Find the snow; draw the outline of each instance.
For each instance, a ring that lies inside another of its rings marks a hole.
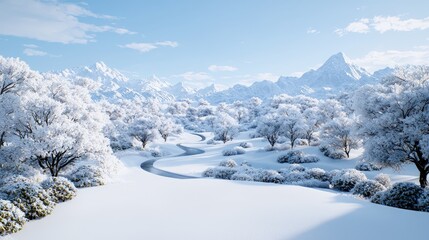
[[[207,179],[190,179],[184,180],[161,177],[144,171],[140,168],[140,163],[148,159],[142,152],[129,150],[116,154],[124,163],[125,167],[114,182],[102,187],[79,189],[77,196],[74,200],[59,204],[51,215],[39,220],[28,222],[22,231],[2,238],[6,240],[49,239],[73,240],[98,239],[110,240],[117,239],[360,239],[364,238],[377,239],[412,239],[427,235],[428,213],[403,210],[374,204],[351,195],[324,189],[316,189],[287,185]],[[242,133],[235,141],[217,145],[208,145],[197,136],[186,133],[179,136],[170,138],[167,144],[152,143],[152,147],[159,145],[163,151],[173,156],[184,152],[174,144],[183,143],[187,146],[200,148],[207,151],[201,155],[165,158],[156,162],[156,166],[166,170],[195,175],[209,166],[217,165],[218,162],[227,158],[221,156],[222,149],[237,145],[241,142],[247,141],[253,144],[242,157],[257,167],[275,168],[281,166],[274,157],[281,152],[264,152],[259,149],[267,144],[260,139],[247,140],[247,133]],[[351,160],[328,160],[321,155],[321,162],[309,164],[324,168],[335,167],[352,167],[359,157],[359,152],[355,152]],[[297,147],[307,153],[315,153],[316,147]],[[205,132],[206,137],[212,137]]]

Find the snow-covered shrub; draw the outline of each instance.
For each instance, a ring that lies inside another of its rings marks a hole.
[[[215,145],[223,143],[221,141],[217,141],[213,139],[209,139],[206,143],[209,145]]]
[[[273,148],[275,149],[273,150],[282,151],[290,150],[291,148],[289,143],[286,143],[282,144],[276,144]]]
[[[8,200],[10,200],[13,204],[19,208],[25,213],[25,217],[29,219],[35,219],[46,216],[52,212],[55,202],[51,198],[47,192],[40,186],[34,183],[24,182],[19,182],[6,186],[2,187],[1,191],[6,195]]]
[[[279,156],[277,160],[280,163],[309,163],[318,162],[319,160],[319,158],[315,156],[304,156],[303,152],[302,151],[294,150],[293,151],[289,151],[287,154]]]
[[[255,175],[257,176],[253,176],[255,181],[261,182],[274,183],[281,183],[284,181],[284,177],[274,170],[268,170],[262,169]]]
[[[244,181],[253,181],[254,179],[249,175],[245,173],[238,172],[236,173],[231,176],[231,180]]]
[[[417,208],[421,211],[429,212],[429,191],[427,188],[422,194],[419,199],[418,201]]]
[[[75,171],[70,174],[69,174],[68,178],[76,187],[80,188],[84,187],[88,187],[104,185],[106,182],[106,177],[104,173],[98,167],[91,165],[83,165],[79,167],[75,170]]]
[[[342,191],[349,192],[358,182],[363,181],[367,179],[365,175],[361,172],[357,170],[353,169],[345,169],[340,171],[340,173],[332,177],[331,183],[333,186],[333,188]]]
[[[293,184],[297,182],[302,182],[310,179],[309,175],[308,175],[304,172],[296,171],[292,171],[290,172],[282,170],[279,170],[279,173],[283,176],[284,180],[285,183],[289,183]]]
[[[330,186],[329,182],[325,181],[321,181],[316,179],[308,179],[301,181],[293,182],[294,185],[305,186],[303,187],[320,188],[325,188],[329,189],[330,187]]]
[[[401,182],[395,184],[390,188],[383,192],[376,194],[371,200],[371,202],[385,205],[400,208],[414,210],[421,210],[420,202],[419,201],[424,194],[425,190],[419,186],[413,183],[405,182]]]
[[[235,175],[233,174],[237,173],[237,169],[228,167],[216,167],[214,170],[214,178],[225,179],[231,179],[232,175]]]
[[[305,157],[301,160],[304,161],[301,163],[312,163],[320,161],[320,159],[316,156],[303,156]]]
[[[41,186],[44,188],[51,197],[53,201],[57,203],[66,201],[70,200],[76,196],[76,189],[72,182],[71,182],[67,179],[63,177],[51,177],[42,182]]]
[[[245,152],[244,148],[237,146],[231,149],[227,149],[222,151],[223,156],[227,156],[240,155],[245,153]]]
[[[359,162],[355,167],[356,170],[363,171],[378,171],[382,169],[382,167],[374,163],[370,162]]]
[[[253,146],[253,144],[248,142],[243,142],[239,144],[240,147],[245,148],[252,148]]]
[[[330,177],[329,173],[328,173],[324,170],[320,168],[312,168],[305,171],[305,172],[309,177],[310,178],[322,181],[323,182],[329,182],[331,178]]]
[[[156,148],[151,148],[150,151],[152,157],[162,157],[164,155],[160,148],[158,147],[154,147]]]
[[[227,167],[232,168],[237,167],[237,163],[232,159],[227,159],[229,160],[222,160],[218,165],[218,166],[223,167]]]
[[[295,144],[295,145],[299,146],[303,146],[308,145],[308,141],[304,139],[296,139]]]
[[[342,159],[347,158],[347,156],[343,151],[337,150],[325,144],[321,144],[319,147],[319,150],[327,157],[334,159]]]
[[[302,159],[304,156],[303,152],[302,151],[294,150],[292,151],[290,151],[284,155],[279,156],[277,160],[280,163],[301,163]]]
[[[26,221],[25,216],[25,215],[19,208],[14,205],[9,201],[0,199],[0,236],[2,236],[10,233],[14,233],[22,229],[22,228]]]
[[[203,170],[202,176],[205,177],[214,177],[214,172],[215,172],[214,168],[210,168],[206,169],[204,172]]]
[[[372,180],[363,180],[365,181],[358,182],[351,191],[354,195],[359,195],[366,198],[370,198],[376,194],[378,192],[380,192],[386,190],[386,186],[385,188],[383,185],[376,181]]]
[[[387,188],[391,187],[392,184],[389,175],[383,173],[379,173],[381,174],[376,175],[374,179],[374,180],[378,182]]]
[[[288,165],[281,169],[281,170],[286,171],[292,172],[293,171],[302,172],[306,171],[306,167],[303,166],[299,164],[290,164]]]

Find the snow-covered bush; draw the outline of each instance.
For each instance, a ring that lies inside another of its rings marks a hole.
[[[296,139],[295,144],[297,146],[303,146],[308,145],[308,141],[305,139]]]
[[[9,201],[0,199],[0,236],[2,236],[10,233],[14,233],[22,229],[22,228],[26,221],[25,215],[19,208],[14,205]]]
[[[429,191],[427,188],[422,194],[419,199],[418,201],[417,208],[421,211],[429,212]]]
[[[353,169],[344,169],[338,174],[334,175],[331,181],[333,188],[342,191],[349,192],[358,182],[363,181],[367,179],[365,175],[361,172],[357,170]]]
[[[76,196],[76,189],[72,182],[71,182],[67,179],[63,177],[51,177],[42,182],[41,186],[44,188],[51,197],[53,201],[57,203],[66,201],[70,200]]]
[[[305,186],[303,187],[320,188],[325,188],[329,189],[330,187],[330,186],[329,182],[325,181],[321,181],[316,179],[308,179],[301,181],[293,182],[294,185]]]
[[[281,183],[284,181],[284,177],[274,170],[268,170],[262,169],[256,173],[253,177],[255,181],[261,182],[274,183]]]
[[[231,180],[242,181],[253,181],[254,179],[249,175],[245,173],[238,172],[236,173],[231,176]]]
[[[239,144],[240,147],[245,148],[252,148],[253,146],[253,144],[248,142],[243,142]]]
[[[366,161],[358,163],[355,167],[355,169],[361,171],[379,171],[383,168],[381,166],[371,162],[364,162]]]
[[[329,173],[328,173],[324,170],[320,168],[312,168],[305,171],[305,172],[309,177],[310,178],[322,181],[323,182],[329,182],[331,178],[330,177]]]
[[[354,195],[359,195],[366,198],[370,198],[378,192],[380,192],[386,190],[386,186],[385,188],[383,185],[376,181],[372,180],[365,180],[357,183],[351,191]]]
[[[233,168],[238,166],[236,162],[232,159],[227,159],[229,160],[223,160],[217,165],[221,167],[226,167]]]
[[[290,151],[286,154],[278,157],[277,161],[280,163],[309,163],[318,162],[319,160],[319,158],[315,156],[304,156],[303,152],[302,151],[294,150],[292,151]]]
[[[343,151],[337,150],[333,148],[332,147],[325,144],[321,144],[319,147],[319,150],[327,157],[334,159],[342,159],[347,158],[347,156]]]
[[[291,150],[293,151],[290,151],[284,155],[279,156],[277,160],[280,163],[301,163],[302,161],[303,156],[304,158],[304,153],[301,151],[295,150]]]
[[[381,174],[376,175],[374,179],[374,180],[378,182],[387,188],[391,187],[392,184],[389,175],[383,173],[379,173]]]
[[[222,151],[223,156],[227,156],[240,155],[245,153],[245,152],[244,148],[237,146],[231,149],[227,149]]]
[[[150,151],[150,155],[153,157],[162,157],[164,154],[160,148],[158,147],[154,147],[156,148],[152,148],[148,151]]]
[[[106,182],[106,178],[105,174],[101,171],[101,169],[95,166],[91,165],[83,165],[79,167],[75,170],[75,171],[68,175],[68,179],[78,188],[104,185]]]
[[[214,177],[215,168],[210,168],[206,169],[204,172],[203,170],[202,176],[205,177]]]
[[[228,167],[217,167],[214,169],[214,173],[213,177],[215,178],[224,179],[231,179],[232,175],[235,175],[233,174],[237,173],[237,169]]]
[[[290,164],[288,165],[281,169],[281,170],[285,172],[287,171],[291,172],[293,171],[302,172],[306,171],[306,167],[303,166],[299,164]]]
[[[34,183],[24,182],[17,182],[7,186],[3,186],[1,190],[14,205],[21,209],[21,211],[25,213],[25,217],[29,219],[35,219],[43,217],[51,213],[56,203],[52,200],[48,193],[40,186]]]
[[[209,139],[206,143],[209,145],[215,145],[223,143],[221,141],[217,141],[213,139]]]
[[[376,194],[371,200],[371,202],[394,207],[413,210],[421,210],[421,198],[425,196],[425,191],[428,191],[413,183],[405,182],[401,182],[395,184],[390,188],[383,192]]]
[[[297,182],[302,182],[310,179],[310,176],[305,173],[306,172],[294,171],[290,171],[283,169],[279,170],[279,172],[283,177],[285,183],[293,184]]]

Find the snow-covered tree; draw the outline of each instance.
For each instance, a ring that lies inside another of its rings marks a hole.
[[[311,142],[314,140],[317,133],[319,129],[322,124],[322,117],[317,107],[312,107],[305,110],[304,110],[303,114],[305,125],[303,138],[307,139],[308,145],[311,145]]]
[[[343,117],[338,117],[331,120],[324,125],[322,131],[322,140],[327,146],[332,148],[335,150],[339,150],[345,153],[348,159],[351,149],[357,149],[360,144],[360,139],[355,135],[354,135],[352,131],[354,126],[354,122],[352,119],[342,116]]]
[[[370,161],[374,161],[390,167],[398,168],[405,163],[410,162],[414,164],[419,171],[419,181],[421,187],[428,187],[428,182],[427,178],[429,171],[429,67],[425,66],[417,66],[419,67],[397,69],[395,75],[382,82],[382,85],[362,87],[355,97],[355,107],[360,117],[360,132],[364,138],[365,158]]]
[[[282,120],[277,114],[273,113],[267,115],[260,118],[259,123],[256,129],[256,132],[261,136],[265,137],[268,141],[270,143],[271,147],[274,147],[279,137],[281,136],[283,124]]]
[[[215,137],[215,140],[220,140],[224,142],[225,143],[228,141],[232,140],[238,133],[238,128],[239,126],[237,121],[233,118],[227,114],[223,112],[219,112],[216,114],[216,118],[214,121],[213,125],[213,129]]]
[[[280,104],[278,111],[282,118],[282,124],[281,135],[284,136],[290,140],[290,144],[291,148],[294,148],[296,140],[300,138],[304,137],[305,131],[305,127],[302,115],[298,107],[294,105],[286,104]]]
[[[183,132],[183,128],[179,125],[174,122],[169,118],[162,118],[159,122],[157,127],[158,129],[158,131],[165,143],[167,140],[168,136],[170,136],[172,134],[179,134]]]
[[[138,140],[142,145],[143,150],[149,142],[154,140],[157,135],[157,123],[156,119],[146,117],[142,117],[135,120],[130,124],[129,129],[129,135]]]

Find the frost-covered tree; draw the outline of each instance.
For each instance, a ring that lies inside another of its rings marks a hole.
[[[156,119],[146,117],[142,117],[135,120],[130,124],[129,129],[129,135],[138,140],[142,145],[143,150],[149,142],[154,140],[157,134],[157,123]]]
[[[183,128],[179,125],[174,122],[169,118],[162,118],[157,125],[158,131],[165,143],[167,140],[168,136],[170,136],[172,134],[179,134],[183,132]]]
[[[216,119],[214,120],[213,127],[214,134],[215,136],[215,140],[220,140],[224,142],[225,143],[232,140],[238,133],[239,132],[238,128],[239,126],[237,121],[233,118],[227,114],[223,112],[218,112],[216,115]]]
[[[304,137],[305,131],[305,126],[302,115],[298,107],[294,105],[286,104],[280,104],[278,111],[282,118],[282,124],[281,135],[284,136],[290,140],[290,144],[291,148],[294,148],[296,140],[300,138]]]
[[[351,149],[357,149],[360,144],[360,139],[352,132],[354,124],[353,120],[344,116],[335,118],[328,122],[323,126],[322,133],[322,141],[330,147],[335,150],[339,150],[345,153],[348,159]]]
[[[281,136],[283,124],[282,119],[277,115],[278,114],[272,113],[267,115],[260,118],[259,123],[256,129],[256,132],[261,136],[265,137],[268,141],[270,143],[271,147],[274,147],[279,137]]]
[[[303,111],[304,123],[304,131],[303,138],[307,139],[308,145],[311,145],[311,143],[315,138],[316,135],[322,124],[322,117],[317,107],[312,107],[307,109]]]
[[[428,182],[427,178],[429,171],[429,67],[425,66],[417,66],[417,67],[397,69],[395,75],[390,77],[383,81],[381,85],[364,87],[355,95],[355,107],[358,114],[360,114],[360,132],[364,138],[365,158],[370,161],[374,161],[390,167],[398,168],[405,163],[410,162],[414,164],[419,171],[419,181],[421,187],[428,187]]]

